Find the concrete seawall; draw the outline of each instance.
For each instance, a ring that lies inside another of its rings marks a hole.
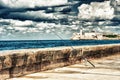
[[[60,67],[67,66],[73,64],[80,63],[82,59],[82,56],[85,56],[87,58],[98,58],[107,56],[120,53],[120,44],[111,44],[113,45],[108,45],[90,46],[86,46],[74,47],[75,50],[71,49],[73,48],[67,47],[52,48],[40,49],[33,49],[19,50],[5,51],[1,51],[0,54],[0,80],[3,80],[8,78],[21,76],[27,74],[33,73],[55,68]]]

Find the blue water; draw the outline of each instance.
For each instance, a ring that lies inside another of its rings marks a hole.
[[[120,40],[15,40],[17,41],[13,40],[15,41],[0,41],[0,50],[9,50],[22,49],[37,48],[47,48],[52,47],[67,46],[77,46],[90,45],[94,45],[109,44],[120,44]]]

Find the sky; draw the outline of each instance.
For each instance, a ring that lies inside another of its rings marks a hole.
[[[63,38],[64,39],[70,39],[70,38],[74,32],[79,32],[79,29],[82,27],[84,31],[89,31],[94,30],[98,32],[111,33],[113,33],[120,34],[120,9],[119,4],[120,6],[120,0],[102,1],[104,0],[0,0],[0,40],[42,40],[59,39],[59,37],[55,34],[57,34]]]

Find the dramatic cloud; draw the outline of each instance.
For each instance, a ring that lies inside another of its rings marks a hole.
[[[98,32],[109,32],[120,33],[120,10],[119,6],[120,4],[120,0],[115,0],[107,1],[103,2],[103,0],[84,0],[86,1],[80,0],[0,0],[0,38],[1,40],[8,39],[51,39],[60,39],[54,34],[53,30],[54,31],[65,39],[70,39],[70,38],[74,32],[79,32],[79,30],[82,26],[84,29],[84,31],[89,31],[94,30]],[[95,2],[98,1],[100,2]]]
[[[53,13],[45,13],[45,11],[27,11],[25,12],[15,12],[11,13],[6,17],[11,18],[18,19],[22,19],[27,20],[25,19],[32,20],[50,20],[57,19],[55,20],[61,19],[67,17],[65,15]]]
[[[29,20],[25,21],[23,21],[8,19],[10,20],[6,19],[1,19],[0,21],[2,26],[0,26],[0,33],[1,31],[0,35],[2,36],[6,36],[6,38],[4,37],[0,37],[3,39],[13,39],[11,38],[15,39],[13,38],[19,39],[19,38],[23,39],[21,38],[26,39],[27,37],[31,37],[31,39],[42,39],[43,35],[44,35],[44,39],[43,37],[44,40],[45,38],[45,34],[47,38],[52,39],[56,38],[58,37],[54,34],[53,30],[54,31],[61,35],[66,34],[70,34],[70,33],[73,29],[76,30],[74,26],[70,25],[72,26],[67,25],[63,25],[59,24],[57,25],[54,23],[47,23],[41,22],[27,21]],[[9,25],[5,25],[4,23],[9,23]],[[64,35],[63,38],[67,38],[66,37],[64,37],[68,35]],[[32,36],[36,34],[36,38],[35,35],[34,38]],[[53,35],[55,36],[57,37],[53,37]],[[37,37],[38,36],[40,37]]]
[[[15,8],[33,8],[43,6],[50,6],[57,5],[66,4],[67,2],[67,0],[0,0],[0,5],[4,7]]]
[[[90,4],[83,4],[77,9],[79,9],[79,13],[78,17],[81,19],[91,19],[89,20],[93,19],[97,19],[95,20],[100,19],[104,19],[104,20],[108,19],[112,19],[114,16],[114,8],[110,6],[110,2],[106,1],[107,2],[100,2],[102,3],[97,2],[93,2],[89,5]]]

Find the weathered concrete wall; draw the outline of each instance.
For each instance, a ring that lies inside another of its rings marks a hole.
[[[106,56],[115,54],[120,53],[120,45],[102,45],[100,46],[89,46],[75,47],[74,46],[75,50],[69,47],[56,48],[38,49],[34,49],[18,50],[14,51],[0,52],[0,80],[3,80],[7,78],[21,76],[23,75],[32,73],[37,72],[54,68],[59,67],[61,67],[73,64],[78,63],[82,60],[82,56],[84,56],[88,58],[98,58]]]

